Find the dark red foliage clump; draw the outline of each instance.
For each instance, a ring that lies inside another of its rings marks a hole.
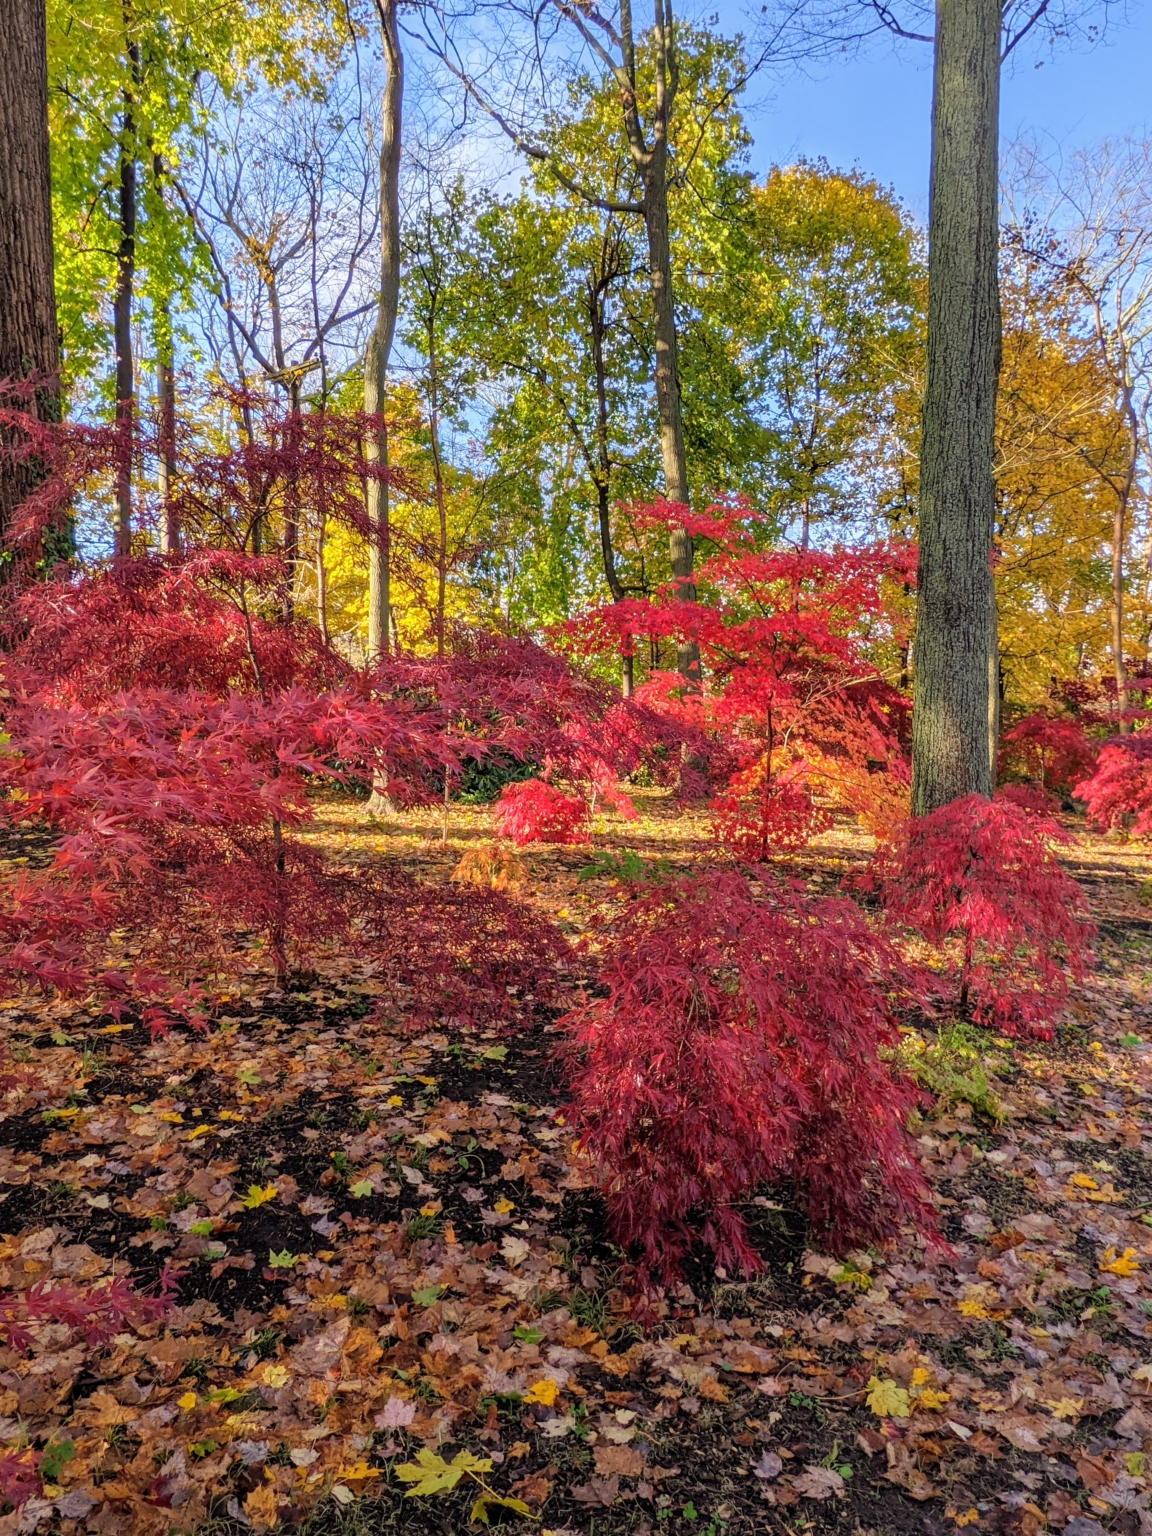
[[[1089,822],[1098,827],[1129,826],[1138,834],[1146,834],[1152,826],[1152,733],[1140,731],[1110,740],[1101,748],[1092,774],[1074,787],[1074,795],[1085,800]]]
[[[1014,773],[1042,790],[1065,794],[1092,770],[1099,745],[1086,736],[1084,721],[1067,715],[1057,715],[1039,711],[1023,717],[1001,735],[1000,774]]]
[[[494,814],[499,834],[522,846],[537,841],[559,844],[579,844],[587,841],[588,807],[582,798],[565,794],[554,786],[538,778],[505,785]]]
[[[393,1002],[410,1027],[437,1025],[457,1028],[500,1027],[508,1031],[524,1024],[534,1005],[555,1004],[573,954],[561,932],[511,895],[472,885],[433,886],[415,882],[405,873],[385,870],[375,874],[361,872],[347,895],[348,905],[356,914],[354,931],[358,948],[377,959],[378,973],[390,982]]]
[[[1068,836],[1050,817],[1007,800],[970,795],[953,801],[925,817],[908,821],[877,853],[870,870],[858,882],[863,889],[877,892],[889,913],[949,954],[955,991],[950,1007],[1006,1034],[1050,1038],[1053,1024],[1068,995],[1070,981],[1086,973],[1094,931],[1080,885],[1060,867],[1052,845],[1069,842]]]
[[[813,900],[777,885],[766,869],[755,879],[720,869],[637,890],[603,933],[602,993],[565,1016],[574,1128],[602,1176],[613,1235],[629,1254],[642,1287],[673,1281],[691,1246],[700,1239],[722,1265],[752,1274],[761,1267],[737,1205],[765,1181],[791,1179],[816,1232],[842,1243],[892,1239],[906,1221],[932,1232],[929,1195],[904,1124],[918,1091],[891,1061],[899,1036],[893,999],[909,985],[896,953],[848,900]]]

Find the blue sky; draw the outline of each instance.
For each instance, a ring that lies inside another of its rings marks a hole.
[[[779,82],[764,82],[754,87],[746,107],[755,142],[753,164],[761,172],[771,163],[822,156],[839,168],[857,167],[892,187],[920,221],[926,219],[931,92],[931,47],[907,42],[898,48],[877,41],[867,54]],[[1040,132],[1070,146],[1152,127],[1149,86],[1152,75],[1152,8],[1133,0],[1126,20],[1118,14],[1111,21],[1104,41],[1091,49],[1063,50],[1035,69],[1036,51],[1006,69],[1002,86],[1001,128],[1002,146],[1023,133]],[[719,23],[726,32],[740,29],[742,21],[735,5],[724,5]]]

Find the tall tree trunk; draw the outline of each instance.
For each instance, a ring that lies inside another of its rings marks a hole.
[[[1134,391],[1129,375],[1127,348],[1123,352],[1123,397],[1128,440],[1127,448],[1128,456],[1124,479],[1116,489],[1116,506],[1114,510],[1111,561],[1111,644],[1120,734],[1131,733],[1132,723],[1122,717],[1128,705],[1127,674],[1124,653],[1124,594],[1125,558],[1128,529],[1128,516],[1132,494],[1136,481],[1140,450],[1140,424],[1134,400]]]
[[[287,430],[290,440],[292,466],[285,489],[282,553],[285,567],[285,581],[282,608],[283,619],[287,623],[293,622],[295,615],[295,589],[299,556],[300,528],[300,495],[298,465],[301,446],[301,373],[297,370],[291,372],[288,385],[289,403]]]
[[[40,418],[54,420],[59,416],[58,372],[59,356],[53,273],[52,217],[50,188],[45,15],[44,0],[7,0],[0,28],[0,232],[0,382],[33,376],[43,381],[33,406]],[[4,537],[14,509],[29,495],[39,477],[35,465],[0,456],[0,540]]]
[[[380,293],[375,325],[365,355],[364,404],[366,413],[380,418],[378,430],[368,434],[366,457],[386,469],[388,462],[387,430],[384,420],[387,372],[399,305],[400,254],[399,178],[402,137],[403,62],[397,27],[397,0],[377,0],[386,71],[381,110],[381,147],[379,163],[379,204],[381,235]],[[367,484],[367,513],[375,533],[369,549],[369,575],[368,654],[371,659],[387,653],[391,625],[389,507],[388,487],[384,479],[370,478]]]
[[[1001,13],[999,0],[937,0],[930,207],[927,366],[921,441],[919,569],[914,667],[912,809],[920,816],[966,793],[990,794],[989,707],[992,588],[991,554],[994,511],[993,440],[999,353],[997,154]]]
[[[604,339],[607,326],[605,308],[607,301],[604,284],[593,273],[588,283],[588,301],[597,405],[596,430],[596,466],[595,477],[599,533],[605,578],[614,604],[622,602],[625,595],[616,567],[610,516],[610,497],[612,462],[609,440]],[[632,653],[622,654],[622,694],[627,699],[634,692],[634,659]]]
[[[437,657],[441,659],[445,656],[446,580],[447,570],[447,524],[445,491],[439,433],[440,422],[438,360],[436,341],[436,305],[429,307],[426,329],[426,340],[428,356],[429,410],[429,424],[435,499],[438,518],[436,624]]]
[[[159,308],[156,336],[157,366],[158,456],[158,489],[160,504],[160,551],[166,557],[179,552],[180,535],[174,499],[176,406],[173,340],[169,302],[165,301]]]
[[[133,87],[125,89],[119,148],[118,220],[120,233],[113,307],[116,419],[121,434],[120,457],[116,480],[116,509],[115,552],[119,557],[130,554],[132,522],[132,482],[135,406],[135,387],[132,336],[132,308],[134,291],[137,208],[137,130],[134,95],[140,79],[140,55],[138,45],[129,37],[127,48]],[[127,6],[124,11],[126,31],[131,25],[131,12]]]
[[[327,619],[326,529],[326,514],[321,510],[318,523],[315,562],[317,614],[318,625],[323,643],[328,647],[330,640]]]
[[[653,51],[655,86],[650,144],[644,140],[636,98],[636,65],[630,0],[621,0],[620,15],[623,76],[630,82],[623,106],[629,147],[643,185],[642,203],[648,249],[655,360],[654,381],[666,499],[687,506],[690,498],[686,461],[672,281],[668,213],[668,136],[678,79],[671,0],[654,0],[654,23],[650,38]],[[693,577],[693,539],[684,527],[669,530],[671,572],[682,600],[695,601],[696,593]],[[699,651],[695,642],[685,641],[678,644],[677,668],[691,685],[700,685]]]

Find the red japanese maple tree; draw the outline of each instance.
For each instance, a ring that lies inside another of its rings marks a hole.
[[[940,947],[949,962],[955,991],[948,1007],[1008,1034],[1049,1038],[1071,983],[1086,974],[1094,931],[1080,885],[1060,867],[1053,848],[1070,839],[1050,817],[1007,800],[970,795],[951,802],[927,816],[906,822],[877,852],[870,870],[858,880],[859,887],[876,892],[892,916]]]
[[[694,1242],[702,1241],[720,1264],[752,1274],[761,1267],[738,1205],[764,1181],[790,1179],[816,1230],[844,1242],[890,1239],[906,1221],[932,1231],[927,1189],[904,1124],[918,1093],[891,1060],[899,1038],[894,1001],[911,983],[895,951],[847,900],[812,900],[778,883],[761,867],[751,877],[721,868],[634,890],[603,930],[602,996],[590,997],[563,1019],[571,1077],[571,1123],[601,1176],[613,1235],[628,1253],[642,1286],[671,1282]]]
[[[716,838],[743,857],[763,858],[773,851],[800,846],[827,822],[829,806],[847,807],[879,831],[907,814],[909,702],[880,675],[877,655],[886,647],[896,653],[901,620],[891,594],[914,580],[914,551],[908,545],[886,544],[859,550],[764,549],[758,543],[758,522],[743,504],[713,507],[701,517],[666,503],[632,509],[634,518],[683,526],[712,547],[697,569],[702,602],[682,602],[674,583],[650,601],[630,600],[602,607],[572,628],[587,644],[633,646],[636,636],[695,641],[705,667],[706,687],[695,706],[693,723],[710,744],[692,755],[703,766],[714,797]],[[664,689],[666,701],[686,710],[684,679],[676,696]]]

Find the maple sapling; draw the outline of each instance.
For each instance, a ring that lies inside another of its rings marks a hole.
[[[948,1007],[959,1016],[994,1027],[1004,1034],[1051,1038],[1052,1026],[1068,995],[1070,981],[1082,979],[1087,970],[1094,930],[1080,885],[1062,869],[1052,848],[1071,839],[1051,818],[1001,797],[991,801],[973,794],[949,803],[925,817],[907,821],[890,840],[880,845],[871,866],[857,882],[860,889],[876,892],[890,915],[937,946],[950,958],[955,991]]]
[[[588,998],[563,1019],[572,1098],[571,1122],[600,1176],[614,1236],[628,1254],[642,1288],[674,1280],[692,1244],[700,1239],[722,1266],[752,1274],[762,1267],[738,1205],[766,1181],[789,1179],[816,1232],[841,1245],[892,1238],[906,1220],[932,1231],[926,1188],[904,1122],[919,1093],[892,1060],[899,1038],[894,1002],[909,980],[895,952],[847,900],[813,900],[780,884],[761,866],[754,877],[719,869],[628,890],[629,898],[603,928],[602,996]]]

